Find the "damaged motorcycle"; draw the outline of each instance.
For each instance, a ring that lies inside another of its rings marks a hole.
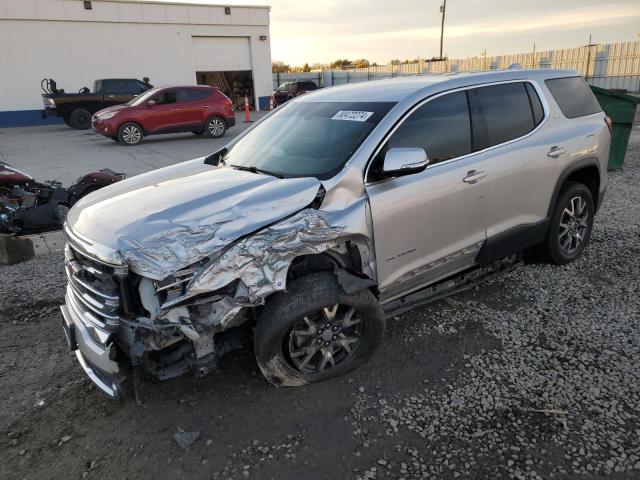
[[[0,161],[0,233],[19,234],[29,234],[38,233],[60,229],[64,223],[68,211],[77,201],[90,193],[124,179],[126,174],[106,169],[84,175],[68,188],[62,187],[61,182],[53,181],[37,182],[29,175],[5,163]]]

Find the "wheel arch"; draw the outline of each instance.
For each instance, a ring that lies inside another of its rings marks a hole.
[[[130,123],[136,124],[141,130],[143,135],[143,136],[147,136],[148,134],[142,123],[137,119],[128,118],[128,119],[122,121],[118,124],[117,129],[118,135],[120,131],[120,130],[125,124]]]
[[[587,186],[591,192],[596,210],[599,206],[600,198],[600,181],[601,183],[599,164],[596,158],[587,158],[574,163],[565,168],[559,176],[554,189],[547,213],[547,218],[551,218],[554,210],[564,186],[570,182],[574,182],[581,183]]]
[[[377,283],[366,274],[363,267],[363,256],[357,244],[348,240],[340,250],[331,249],[315,254],[306,254],[295,257],[288,267],[287,276],[287,283],[307,274],[328,271],[334,273],[342,287],[347,291],[354,291],[367,288],[379,299],[379,292]]]

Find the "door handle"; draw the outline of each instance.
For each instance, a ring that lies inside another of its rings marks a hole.
[[[206,108],[204,109],[209,108],[211,107],[208,105],[202,105],[202,108]]]
[[[113,98],[116,96],[112,94],[107,96],[109,97],[107,98]]]
[[[563,147],[553,146],[546,155],[552,158],[557,158],[563,154],[566,153],[566,149]]]
[[[479,180],[487,176],[486,172],[482,171],[471,170],[469,171],[468,171],[466,176],[463,178],[463,182],[471,184],[475,184]]]
[[[171,110],[175,112],[176,111],[180,111],[180,109],[179,108],[175,108]]]

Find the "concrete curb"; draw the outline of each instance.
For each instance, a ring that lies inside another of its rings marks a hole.
[[[9,265],[24,262],[38,256],[41,256],[63,251],[64,247],[64,237],[62,231],[50,232],[20,237],[4,234],[0,234],[0,264],[5,265]]]
[[[35,256],[39,256],[46,255],[57,252],[62,252],[64,249],[64,236],[62,230],[56,231],[24,236],[20,238],[31,240]]]

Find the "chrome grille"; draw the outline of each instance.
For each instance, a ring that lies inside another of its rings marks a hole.
[[[119,325],[120,304],[119,287],[115,274],[114,267],[98,262],[82,252],[68,241],[65,245],[65,268],[68,280],[68,292],[72,298],[75,308],[81,311],[84,318],[103,330],[110,331],[117,329]]]

